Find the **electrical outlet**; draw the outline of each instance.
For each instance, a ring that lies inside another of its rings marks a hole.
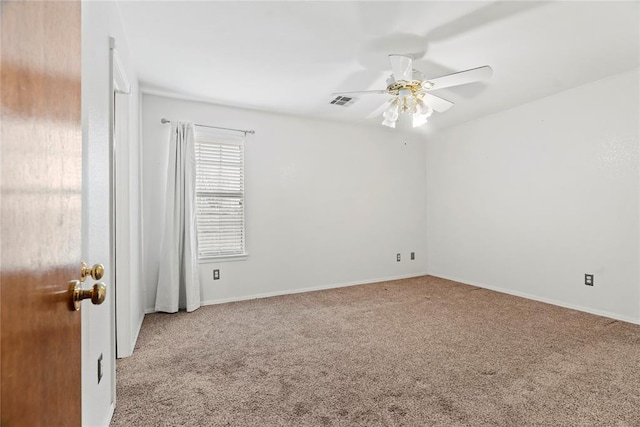
[[[401,255],[399,252],[397,255],[397,262],[400,262],[401,260]]]
[[[411,260],[415,260],[415,252],[411,252],[410,257]]]
[[[592,274],[585,274],[585,282],[584,284],[588,286],[594,286],[594,275]]]
[[[102,352],[97,360],[97,374],[98,384],[99,384],[102,378],[103,374],[103,355]]]
[[[213,269],[213,279],[215,280],[219,280],[220,278],[220,274],[219,269],[215,269],[214,271]]]

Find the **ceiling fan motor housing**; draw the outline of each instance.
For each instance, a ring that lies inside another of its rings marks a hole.
[[[386,82],[387,84],[387,92],[392,95],[397,95],[401,94],[401,91],[405,89],[409,90],[415,96],[420,90],[430,90],[434,84],[426,80],[423,72],[413,69],[412,72],[412,80],[410,81],[400,80],[396,81],[393,74],[389,76]]]

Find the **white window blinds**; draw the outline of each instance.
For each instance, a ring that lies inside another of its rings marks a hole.
[[[199,259],[245,255],[244,187],[244,138],[224,134],[201,127],[196,127],[195,134],[196,164],[196,187],[198,250]]]

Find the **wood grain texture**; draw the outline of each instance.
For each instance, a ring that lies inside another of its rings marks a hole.
[[[2,117],[1,148],[1,263],[0,272],[1,366],[0,417],[2,426],[80,426],[81,420],[81,315],[69,309],[68,282],[78,277],[81,249],[82,150],[80,96],[81,85],[80,2],[13,2],[1,1],[1,111]]]

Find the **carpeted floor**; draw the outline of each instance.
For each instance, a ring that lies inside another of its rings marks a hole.
[[[147,315],[133,357],[117,361],[117,406],[111,426],[529,426],[640,426],[640,326],[638,326],[427,276],[403,280],[203,307],[192,313]]]

